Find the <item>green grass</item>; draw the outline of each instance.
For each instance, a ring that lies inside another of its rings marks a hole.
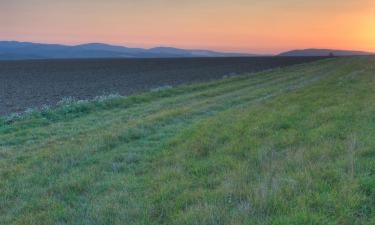
[[[0,123],[0,224],[214,224],[375,224],[375,57],[351,57],[331,59],[206,83],[146,93],[135,96],[63,105],[56,109],[30,113],[20,118],[3,118]]]

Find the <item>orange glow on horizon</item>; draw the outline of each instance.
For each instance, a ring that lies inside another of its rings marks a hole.
[[[276,53],[287,50],[301,48],[328,48],[371,51],[375,52],[375,0],[318,0],[312,1],[290,0],[270,0],[265,2],[253,0],[235,0],[231,1],[217,0],[193,0],[185,2],[162,0],[144,1],[90,0],[68,0],[64,1],[50,0],[20,0],[18,1],[0,2],[0,40],[13,40],[51,43],[74,44],[92,42],[102,42],[137,47],[171,46],[184,48],[261,53]]]

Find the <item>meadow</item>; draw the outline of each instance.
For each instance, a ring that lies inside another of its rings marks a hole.
[[[67,101],[54,109],[46,108],[39,111],[32,111],[20,117],[3,117],[0,121],[0,224],[198,224],[375,224],[375,57],[344,57],[327,59],[202,83],[152,91],[126,97],[115,96],[88,101]]]

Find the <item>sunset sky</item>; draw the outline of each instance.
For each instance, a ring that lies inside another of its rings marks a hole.
[[[184,48],[194,48],[257,53],[276,53],[286,50],[300,48],[332,48],[341,49],[375,51],[375,0],[0,0],[0,40],[13,40],[51,43],[74,44],[90,42],[102,42],[137,47],[170,46]]]

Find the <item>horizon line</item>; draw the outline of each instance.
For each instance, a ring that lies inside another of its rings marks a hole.
[[[345,51],[362,52],[366,53],[375,54],[375,51],[361,50],[345,49],[341,49],[322,47],[313,47],[295,48],[287,49],[283,51],[271,53],[263,53],[255,51],[254,52],[243,50],[222,50],[207,48],[187,48],[169,45],[156,45],[152,47],[130,47],[127,45],[112,43],[96,41],[83,42],[71,43],[46,42],[42,42],[36,41],[38,42],[30,41],[11,40],[0,40],[0,42],[9,42],[28,43],[35,44],[54,45],[58,45],[65,46],[74,47],[87,44],[102,44],[107,45],[127,48],[134,49],[140,49],[149,50],[157,48],[171,48],[184,50],[209,51],[221,53],[245,54],[253,55],[266,56],[276,56],[286,52],[292,51],[309,50],[322,50],[341,51]]]

